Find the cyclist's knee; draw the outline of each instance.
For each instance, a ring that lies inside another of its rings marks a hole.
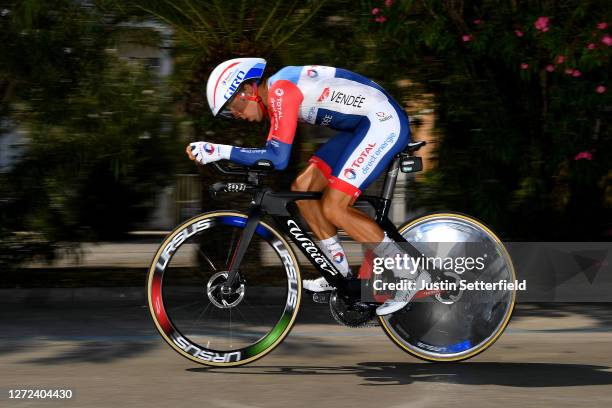
[[[308,188],[310,184],[307,180],[299,176],[292,182],[291,186],[291,190],[294,191],[308,191]]]
[[[348,206],[343,202],[336,199],[332,196],[328,194],[325,194],[322,200],[322,210],[323,214],[330,222],[336,226],[340,226],[343,219],[346,219],[346,214],[348,210]]]
[[[291,191],[322,191],[327,184],[327,180],[321,172],[311,163],[307,168],[302,171],[293,182],[291,186]]]

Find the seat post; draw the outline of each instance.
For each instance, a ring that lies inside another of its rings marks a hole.
[[[395,188],[401,161],[405,157],[410,157],[415,152],[419,150],[422,146],[426,145],[426,141],[418,141],[414,142],[408,143],[404,151],[397,154],[387,170],[381,196],[382,204],[377,211],[377,221],[387,217],[391,204],[391,202]]]
[[[395,187],[399,169],[400,158],[398,154],[394,159],[392,163],[389,167],[386,174],[383,187],[381,198],[388,200],[392,200],[393,194]]]

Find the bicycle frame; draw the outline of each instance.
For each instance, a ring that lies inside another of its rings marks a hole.
[[[295,200],[319,200],[322,196],[322,192],[274,192],[268,189],[261,188],[256,190],[248,213],[248,220],[243,230],[231,261],[228,272],[228,278],[221,288],[224,293],[229,293],[236,278],[238,269],[259,222],[265,214],[270,215],[284,235],[290,238],[315,268],[341,295],[354,297],[360,293],[359,280],[345,278],[321,249],[308,235],[309,230],[302,225]],[[362,195],[356,201],[367,202],[375,209],[375,222],[393,239],[397,242],[407,242],[388,218],[388,214],[399,169],[400,158],[398,155],[389,167],[386,174],[381,196]],[[420,256],[419,251],[408,243],[407,252],[412,256]]]

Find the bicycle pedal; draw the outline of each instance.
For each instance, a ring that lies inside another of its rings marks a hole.
[[[315,303],[329,303],[331,292],[327,291],[325,292],[313,292],[312,298]]]

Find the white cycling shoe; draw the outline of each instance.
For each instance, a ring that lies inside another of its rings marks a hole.
[[[388,299],[376,309],[376,313],[378,316],[382,316],[390,314],[400,310],[406,306],[420,290],[424,284],[428,284],[432,281],[430,275],[427,271],[422,271],[415,280],[416,284],[414,290],[396,290],[395,295],[392,299]]]
[[[303,289],[308,290],[314,292],[321,292],[330,291],[334,289],[327,281],[323,276],[313,280],[303,280]]]

